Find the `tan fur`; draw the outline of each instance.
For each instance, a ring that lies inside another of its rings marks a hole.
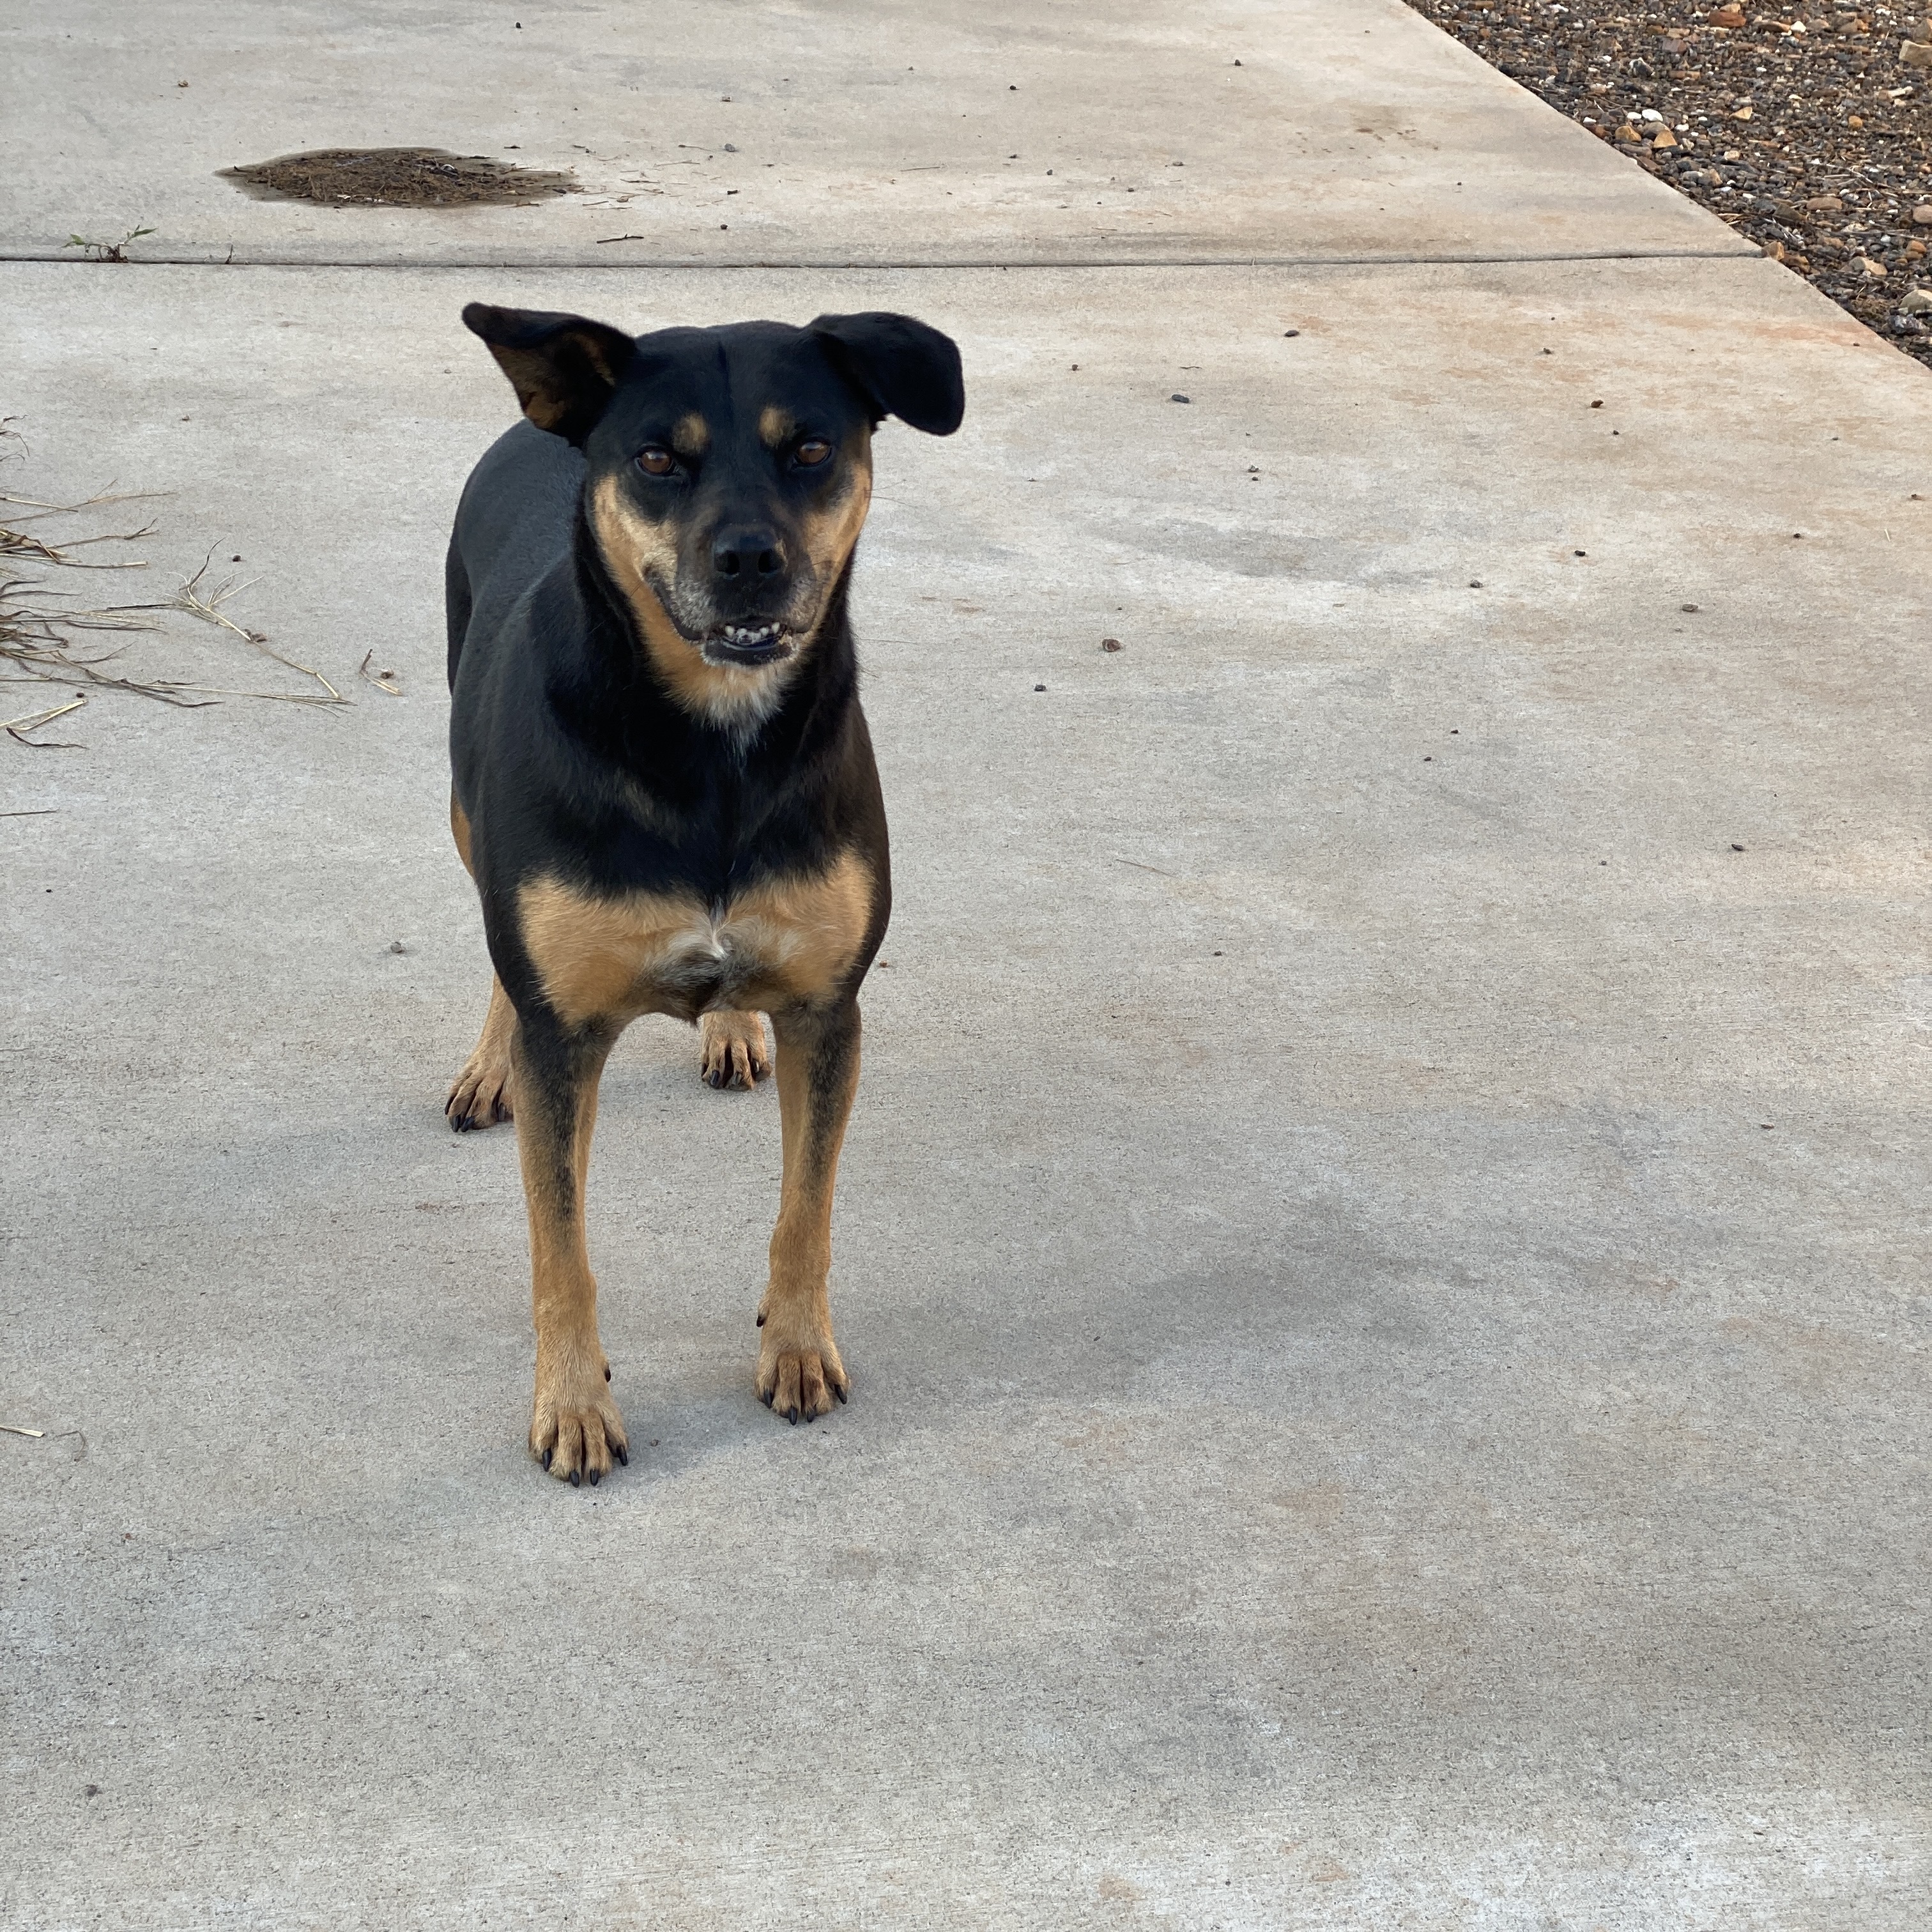
[[[835,1089],[815,1096],[811,1076],[812,1056],[820,1042],[811,1015],[800,1011],[774,1016],[778,1038],[777,1078],[782,1114],[783,1166],[780,1211],[770,1246],[770,1277],[758,1317],[761,1334],[756,1388],[777,1413],[809,1420],[830,1412],[836,1392],[842,1397],[850,1385],[832,1335],[828,1291],[831,1216],[838,1160],[857,1083],[860,1058],[856,1040],[842,1080]]]
[[[446,1103],[446,1115],[453,1124],[472,1130],[483,1130],[514,1118],[511,1076],[513,1038],[516,1022],[514,1010],[500,982],[493,974],[490,1001],[484,1023],[478,1043],[451,1087]]]
[[[830,584],[844,568],[858,539],[869,509],[872,478],[868,440],[850,458],[846,488],[803,520],[804,542],[807,554],[819,581]]]
[[[688,458],[701,456],[709,448],[710,440],[709,427],[703,417],[693,411],[681,418],[672,432],[672,447],[679,454]]]
[[[524,944],[542,979],[548,1004],[573,1028],[596,1019],[622,1023],[646,1012],[662,1012],[691,1019],[705,1010],[768,1011],[820,997],[855,961],[870,921],[873,882],[862,860],[849,851],[824,874],[758,883],[719,908],[707,908],[694,898],[643,893],[604,899],[552,878],[530,881],[520,890],[518,912]]]
[[[596,1281],[589,1264],[584,1221],[585,1184],[596,1112],[598,1070],[592,1067],[571,1099],[572,1115],[560,1140],[554,1124],[539,1108],[529,1108],[519,1124],[518,1148],[525,1189],[532,1265],[532,1313],[537,1340],[536,1391],[529,1440],[532,1454],[548,1457],[551,1473],[560,1478],[608,1474],[614,1454],[628,1447],[622,1418],[608,1389],[608,1365],[598,1335],[596,1316]]]
[[[708,1084],[718,1088],[752,1088],[772,1070],[762,1020],[757,1011],[730,1010],[706,1011],[700,1017],[701,1043],[700,1074]]]
[[[512,384],[524,412],[538,427],[552,430],[570,412],[571,398],[554,386],[557,380],[555,364],[548,356],[491,343],[488,345],[492,355]],[[572,332],[572,338],[606,382],[614,385],[616,376],[600,338],[592,333]]]
[[[767,404],[761,411],[759,420],[759,433],[761,441],[766,448],[776,450],[788,440],[795,430],[795,422],[790,413],[776,405]]]
[[[462,862],[474,879],[474,868],[472,860],[472,841],[470,823],[452,792],[449,808],[452,835]]]
[[[654,565],[662,577],[669,578],[676,568],[676,544],[668,532],[638,517],[628,505],[616,476],[607,474],[592,488],[590,520],[605,562],[633,612],[652,662],[678,702],[687,710],[722,724],[754,727],[775,709],[798,662],[797,657],[757,668],[712,664],[679,632],[646,580],[646,568]]]

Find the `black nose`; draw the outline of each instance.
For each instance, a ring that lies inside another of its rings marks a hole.
[[[714,571],[720,577],[729,579],[748,578],[769,579],[782,574],[786,567],[783,542],[777,532],[768,526],[747,525],[724,527],[714,539],[712,556]]]

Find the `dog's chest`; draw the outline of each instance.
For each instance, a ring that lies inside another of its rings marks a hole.
[[[639,893],[600,897],[550,878],[526,882],[518,895],[522,939],[550,1003],[567,1024],[624,1020],[654,1010],[688,1019],[707,1010],[772,1010],[822,996],[842,980],[856,958],[870,923],[872,880],[857,855],[848,852],[824,872],[764,880],[718,904],[707,905],[693,896]]]

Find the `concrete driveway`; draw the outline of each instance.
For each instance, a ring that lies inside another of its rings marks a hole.
[[[43,752],[1,741],[0,822],[7,982],[0,1424],[0,1504],[6,1928],[1439,1928],[1905,1932],[1931,1912],[1927,1612],[1928,548],[1932,548],[1932,382],[1801,284],[1395,4],[620,8],[80,6],[67,38],[0,36],[17,162],[0,187],[0,404],[29,445],[0,488],[43,500],[164,490],[138,589],[164,596],[215,546],[240,618],[354,697],[344,708],[94,698]],[[834,1294],[853,1404],[794,1430],[755,1402],[752,1321],[777,1184],[776,1096],[704,1090],[690,1032],[646,1022],[606,1076],[590,1219],[632,1465],[594,1492],[547,1480],[524,1450],[531,1361],[524,1221],[511,1130],[455,1138],[440,1114],[488,984],[474,896],[448,842],[440,556],[461,478],[514,404],[457,311],[476,297],[656,325],[893,307],[954,333],[968,369],[967,426],[946,442],[887,430],[854,604],[893,831],[896,899],[839,1198]],[[579,171],[581,195],[532,208],[392,214],[248,200],[213,171],[295,148],[418,142]],[[128,655],[157,674],[292,689],[240,640],[181,618]],[[64,238],[152,225],[124,266],[57,260]],[[65,695],[9,683],[8,718]]]

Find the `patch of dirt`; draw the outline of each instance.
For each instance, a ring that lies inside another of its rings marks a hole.
[[[1932,32],[1925,19],[1872,5],[1855,9],[1806,7],[1781,18],[1747,4],[1695,10],[1513,0],[1410,0],[1417,10],[1496,67],[1725,221],[1908,353],[1932,366]]]
[[[577,190],[572,172],[538,171],[482,156],[460,156],[438,149],[421,148],[313,150],[220,171],[254,198],[296,200],[328,206],[436,207],[484,205],[524,205]]]

